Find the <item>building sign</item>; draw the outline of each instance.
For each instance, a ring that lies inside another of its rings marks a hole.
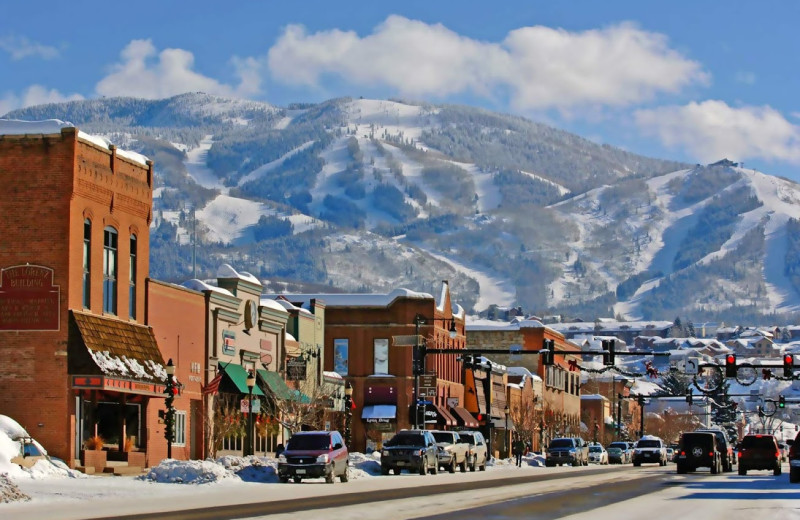
[[[240,400],[240,413],[250,413],[250,402],[249,398],[245,398]],[[253,413],[260,413],[261,409],[260,404],[260,399],[252,399],[253,409]]]
[[[47,267],[31,265],[25,265],[0,269],[0,330],[7,331],[55,331],[60,330],[60,314],[59,310],[60,292],[60,287],[53,285],[53,270]]]
[[[437,418],[438,416],[436,411],[435,410],[431,410],[426,408],[424,414],[425,419],[424,420],[425,424],[432,424],[437,422]]]
[[[272,363],[273,357],[273,348],[274,342],[273,338],[266,338],[260,340],[260,360],[262,364],[268,367]]]
[[[306,378],[306,374],[307,364],[305,359],[299,357],[297,358],[289,358],[286,363],[286,379],[290,381],[304,381]]]
[[[227,330],[222,330],[222,350],[223,354],[231,356],[235,354],[236,350],[235,345],[235,332]]]
[[[435,374],[427,374],[419,376],[419,394],[420,398],[424,398],[429,397],[431,398],[436,397],[436,385],[437,379]]]

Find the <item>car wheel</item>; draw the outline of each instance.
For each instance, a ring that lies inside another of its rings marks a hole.
[[[487,463],[485,460],[484,463],[480,466],[479,471],[486,471]]]
[[[677,464],[677,474],[686,474],[687,472],[687,468],[681,464]]]
[[[419,474],[423,476],[427,474],[427,462],[423,459],[421,462],[419,472]]]
[[[583,465],[582,461],[576,459],[576,460],[573,461],[572,466],[574,467],[581,466]]]
[[[778,463],[773,472],[774,477],[775,476],[777,476],[781,475],[782,471],[782,469],[780,465],[780,463]]]
[[[464,473],[467,471],[467,465],[466,458],[460,465],[460,470],[463,474]]]
[[[475,472],[476,470],[476,462],[472,462],[470,465],[470,470],[471,472]]]
[[[344,471],[340,477],[340,481],[344,483],[348,482],[349,480],[349,468],[350,467],[346,466]]]
[[[718,461],[715,461],[711,466],[711,474],[715,474],[719,473],[720,469],[720,465]]]
[[[288,477],[281,476],[280,478],[279,476],[279,481],[282,483],[288,483],[289,479]]]
[[[437,473],[438,475],[438,459],[434,464],[432,471],[432,474],[436,475]]]
[[[393,472],[395,475],[400,475],[402,470],[399,468],[395,468],[394,467]]]
[[[456,469],[456,463],[454,458],[448,469],[448,472],[451,473],[455,473]]]
[[[796,483],[800,482],[800,469],[794,468],[790,468],[789,478],[789,482],[792,483]]]
[[[302,479],[300,478],[302,477],[294,477],[293,479],[294,483],[300,483]]]
[[[331,470],[331,472],[327,474],[326,473],[325,479],[326,483],[331,484],[333,484],[335,481],[335,476],[333,470]]]
[[[389,475],[390,469],[387,467],[381,467],[381,474],[385,476],[385,475]]]
[[[639,462],[634,461],[633,464],[634,467],[638,467],[642,464]]]
[[[743,467],[740,465],[738,469],[738,473],[740,476],[744,476],[747,474],[747,470]]]

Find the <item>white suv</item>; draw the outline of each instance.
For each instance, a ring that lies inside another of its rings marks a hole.
[[[469,444],[469,449],[467,455],[467,465],[473,473],[477,468],[481,471],[485,471],[487,466],[488,458],[487,444],[481,432],[477,431],[465,431],[458,431],[461,442]]]
[[[634,449],[633,462],[633,466],[639,466],[643,463],[657,463],[661,466],[665,466],[667,463],[666,446],[662,439],[656,436],[649,435],[645,435],[637,442]]]

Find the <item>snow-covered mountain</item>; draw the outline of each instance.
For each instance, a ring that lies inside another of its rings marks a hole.
[[[431,292],[442,279],[448,279],[459,303],[476,311],[492,305],[521,305],[526,311],[568,314],[588,319],[613,313],[636,319],[750,319],[800,310],[795,270],[800,270],[799,185],[724,161],[702,167],[643,157],[518,117],[462,106],[348,98],[282,107],[193,93],[155,101],[126,98],[61,103],[19,110],[4,116],[30,120],[61,118],[155,160],[157,179],[151,260],[152,276],[179,282],[192,275],[192,243],[196,243],[198,277],[211,277],[221,262],[230,262],[265,279],[300,282],[349,291],[386,291],[402,286]]]

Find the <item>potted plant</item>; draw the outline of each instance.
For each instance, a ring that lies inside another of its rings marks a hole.
[[[107,460],[107,452],[103,449],[105,440],[100,435],[96,435],[91,437],[84,442],[84,448],[80,453],[81,466],[94,468],[95,472],[102,472],[106,466]]]
[[[146,464],[146,453],[135,449],[135,441],[133,437],[127,437],[124,443],[125,460],[127,460],[129,466],[135,466],[144,468]]]

